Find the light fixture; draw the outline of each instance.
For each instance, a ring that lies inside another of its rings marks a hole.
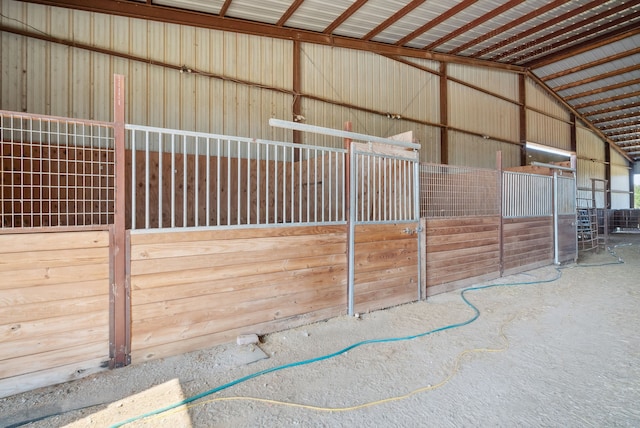
[[[535,143],[527,141],[526,144],[526,148],[529,149],[540,151],[567,157],[570,157],[576,153],[556,148]]]

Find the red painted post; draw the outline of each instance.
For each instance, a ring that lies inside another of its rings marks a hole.
[[[114,223],[111,228],[111,239],[110,252],[112,269],[110,295],[110,368],[124,367],[130,363],[130,335],[128,286],[126,282],[126,238],[125,215],[126,210],[125,181],[126,166],[125,151],[125,77],[121,75],[114,75],[114,137],[115,159],[115,202]]]

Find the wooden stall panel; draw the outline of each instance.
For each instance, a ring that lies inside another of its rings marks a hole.
[[[429,218],[426,223],[427,295],[432,295],[453,290],[480,281],[496,278],[500,276],[500,216],[482,216],[478,217],[448,218],[440,219]]]
[[[553,229],[553,217],[536,217],[534,218],[513,218],[504,220],[504,274],[507,275],[522,272],[553,263],[554,250]],[[573,239],[575,244],[575,236]]]
[[[416,233],[406,233],[405,229],[412,228],[412,224],[371,224],[356,226],[355,237],[355,287],[354,292],[355,300],[354,307],[356,312],[367,312],[417,300],[419,296],[418,272],[419,256]]]
[[[39,387],[75,379],[107,368],[109,356],[109,235],[107,231],[17,234],[0,234],[0,344],[0,398]]]
[[[188,352],[232,341],[238,334],[251,333],[264,334],[339,315],[346,312],[346,245],[345,226],[324,226],[320,227],[292,227],[150,233],[131,233],[132,363]]]

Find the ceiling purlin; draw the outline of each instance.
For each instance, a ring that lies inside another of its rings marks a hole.
[[[325,34],[330,34],[345,21],[350,17],[369,0],[357,0],[348,8],[335,20],[322,32]]]
[[[561,41],[551,45],[547,48],[552,50],[594,33],[603,33],[600,35],[583,41],[563,49],[525,63],[514,62],[525,67],[538,68],[600,47],[601,47],[632,36],[640,33],[640,27],[637,20],[640,16],[640,10],[631,15],[619,18],[604,25]],[[614,28],[619,25],[631,21],[635,21],[628,25],[603,34],[608,28]],[[531,55],[527,55],[528,57],[535,56],[540,52],[544,51],[544,48],[540,48]]]
[[[305,0],[295,0],[287,10],[281,17],[276,24],[276,26],[281,27],[286,23],[289,19],[301,5],[304,1]]]
[[[637,112],[633,112],[617,115],[604,117],[598,119],[590,120],[592,124],[596,124],[610,122],[618,120],[626,119],[631,118],[637,118],[640,113],[640,112],[635,111]]]
[[[510,0],[510,1],[491,11],[486,13],[443,37],[427,45],[422,49],[428,50],[432,50],[436,47],[441,45],[452,39],[456,38],[460,35],[465,33],[471,29],[476,27],[481,24],[494,18],[499,15],[523,2],[525,0]]]
[[[535,40],[535,45],[539,46],[536,50],[519,56],[508,61],[510,63],[518,63],[520,60],[534,57],[544,52],[550,52],[545,57],[537,60],[541,62],[543,58],[547,58],[551,55],[557,55],[548,51],[584,38],[592,34],[612,26],[612,22],[602,24],[585,31],[580,31],[581,29],[590,24],[600,21],[609,16],[626,10],[625,5],[621,5],[592,16],[547,34],[542,35]],[[526,44],[501,53],[492,58],[492,60],[497,60],[509,57],[513,57],[516,53],[528,50],[536,46],[527,46]],[[551,45],[543,44],[546,42],[559,37],[562,39]],[[577,33],[570,37],[564,38],[568,34],[577,30]],[[623,18],[615,21],[624,23],[627,18]]]
[[[599,98],[595,100],[574,105],[574,108],[578,109],[582,109],[611,102],[640,96],[640,91],[636,91],[634,92],[626,93],[614,96],[603,98]]]
[[[402,46],[436,26],[454,16],[463,10],[469,7],[479,0],[463,0],[452,8],[441,14],[436,18],[426,23],[395,43],[396,46]]]
[[[564,96],[563,98],[567,101],[606,92],[617,89],[637,84],[640,84],[640,78],[627,81],[621,82],[604,87],[598,88],[592,90],[586,91],[580,93]]]
[[[598,115],[608,113],[640,107],[640,102],[633,102],[623,105],[615,106],[586,113],[581,113],[586,117]],[[635,113],[638,114],[638,112]]]
[[[571,68],[547,75],[541,78],[544,82],[551,80],[581,71],[604,64],[605,64],[630,56],[640,53],[640,47],[621,52],[614,55],[607,56],[597,60],[587,63],[582,64]]]
[[[593,76],[554,87],[552,87],[552,90],[559,92],[572,88],[586,84],[631,72],[638,70],[640,70],[640,64],[636,64],[634,65],[610,71],[605,73],[599,74]]]
[[[640,141],[640,137],[639,139],[637,133],[632,133],[634,134],[629,134],[629,136],[622,138],[612,138],[616,143],[620,143],[619,145],[624,148],[626,144],[627,146],[630,142],[632,143],[636,141]]]
[[[627,129],[627,130],[616,131],[610,132],[612,131],[607,131],[606,135],[610,138],[615,139],[621,136],[630,136],[630,138],[637,138],[637,131],[635,131],[631,129]]]
[[[395,23],[400,19],[405,16],[418,7],[423,4],[427,0],[412,0],[411,2],[395,13],[362,37],[362,40],[368,41],[387,28]]]
[[[479,51],[469,56],[476,58],[497,50],[503,47],[514,43],[529,36],[542,31],[552,26],[570,19],[579,14],[608,2],[610,0],[594,0],[592,2],[572,10],[529,29],[518,34]],[[523,44],[523,49],[525,49],[528,44],[530,47],[534,45],[535,41]],[[496,55],[490,60],[494,60],[499,55]]]
[[[221,8],[219,12],[219,16],[222,17],[224,17],[231,4],[232,0],[225,0],[225,1]]]
[[[571,0],[556,0],[550,3],[549,3],[542,7],[532,11],[496,29],[486,33],[481,36],[462,45],[448,52],[451,54],[458,54],[473,46],[475,46],[491,38],[499,36],[505,32],[534,18],[540,15],[558,7],[566,3]]]

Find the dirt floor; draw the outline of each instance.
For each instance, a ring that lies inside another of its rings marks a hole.
[[[20,426],[27,421],[43,418],[27,425],[34,427],[105,427],[193,398],[189,404],[124,425],[159,427],[348,427],[361,426],[394,427],[529,426],[608,427],[640,426],[640,234],[614,235],[610,242],[611,252],[584,252],[576,264],[557,269],[552,266],[482,284],[521,284],[470,290],[463,296],[480,310],[480,317],[469,325],[441,330],[410,340],[363,344],[331,358],[299,366],[294,363],[334,353],[363,340],[412,336],[471,320],[474,313],[457,292],[439,295],[424,301],[354,317],[343,317],[263,337],[260,345],[227,345],[99,374],[78,381],[21,394],[0,400],[0,426]],[[247,376],[252,377],[215,393],[211,391]],[[292,367],[270,371],[291,363]]]

